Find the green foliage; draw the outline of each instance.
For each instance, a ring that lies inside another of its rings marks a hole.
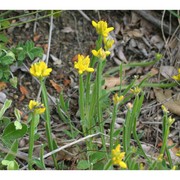
[[[1,135],[2,140],[4,143],[5,144],[8,146],[10,146],[14,140],[21,138],[26,134],[27,130],[27,125],[23,124],[22,123],[22,128],[20,129],[16,129],[16,128],[13,122],[9,124],[8,124],[4,130],[2,136]]]
[[[7,20],[1,17],[0,18],[0,30],[2,28],[6,28],[10,26],[10,22]]]
[[[26,41],[26,42],[24,45],[22,42],[18,43],[18,45],[14,48],[11,50],[15,53],[18,63],[18,64],[22,64],[22,63],[27,57],[31,59],[29,60],[34,60],[34,58],[38,57],[42,58],[43,54],[43,49],[40,47],[35,47],[35,44],[31,41]]]
[[[90,168],[90,163],[86,160],[80,160],[77,165],[77,169],[81,170],[85,170]]]
[[[7,160],[3,160],[2,163],[2,165],[7,166],[7,170],[19,170],[19,166],[17,162],[15,160],[11,161]]]

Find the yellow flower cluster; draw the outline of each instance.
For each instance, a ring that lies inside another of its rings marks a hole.
[[[113,100],[114,104],[118,104],[120,102],[124,99],[124,96],[120,95],[122,96],[118,96],[117,92],[113,97]]]
[[[110,55],[110,51],[104,51],[101,47],[98,51],[94,50],[92,50],[92,54],[96,57],[97,57],[102,60],[106,59],[107,56]]]
[[[36,114],[40,114],[44,113],[45,109],[44,104],[42,104],[36,101],[32,100],[30,100],[29,105],[29,109],[31,110]]]
[[[115,149],[112,150],[112,161],[113,165],[118,165],[123,168],[126,169],[127,169],[127,164],[123,161],[124,155],[125,157],[125,152],[121,152],[120,148],[120,144],[118,144]]]
[[[85,71],[90,72],[94,72],[94,69],[93,68],[89,68],[90,60],[89,56],[84,57],[83,55],[78,54],[78,60],[76,63],[75,61],[74,68],[78,69],[79,74],[81,74]]]
[[[110,31],[114,30],[114,28],[113,27],[109,27],[108,29],[107,22],[105,21],[100,21],[97,23],[94,21],[92,21],[92,25],[96,28],[96,32],[100,35],[104,36],[102,37],[107,37]]]
[[[159,154],[158,158],[157,156],[157,161],[162,162],[163,158],[163,154]]]
[[[173,79],[179,81],[180,81],[180,67],[178,70],[178,75],[172,76]]]
[[[104,38],[104,49],[107,50],[111,49],[112,45],[113,47],[114,41],[113,39],[112,39]]]
[[[40,61],[40,62],[32,64],[30,70],[31,75],[36,76],[34,77],[40,78],[44,77],[49,76],[49,75],[52,70],[52,69],[47,67],[46,63],[44,61]]]
[[[133,88],[135,89],[130,89],[130,90],[134,95],[138,95],[141,91],[141,88],[137,87]]]

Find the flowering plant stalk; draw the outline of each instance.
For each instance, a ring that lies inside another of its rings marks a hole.
[[[54,150],[52,134],[51,130],[50,119],[50,112],[49,108],[48,99],[47,90],[45,84],[45,77],[49,76],[52,69],[47,67],[46,63],[42,61],[36,63],[31,66],[30,71],[31,75],[32,75],[38,78],[39,79],[42,91],[42,98],[44,105],[46,109],[45,114],[45,119],[46,125],[45,123],[46,129],[46,133],[48,141],[48,145],[50,149],[50,151],[52,151]],[[52,156],[54,163],[56,169],[58,169],[58,165],[55,154],[52,154]]]
[[[53,151],[55,149],[53,145],[53,141],[54,141],[52,137],[52,133],[50,121],[50,113],[48,101],[47,90],[46,91],[45,81],[43,80],[40,81],[42,92],[42,99],[44,104],[46,108],[45,115],[45,119],[46,123],[45,125],[46,129],[46,133],[48,141],[48,145],[50,149],[50,151]],[[58,164],[56,159],[56,155],[54,154],[52,154],[53,161],[56,169],[59,169]]]
[[[44,113],[45,109],[44,105],[32,100],[31,100],[29,104],[29,108],[32,112],[31,113],[32,117],[30,123],[29,141],[29,145],[28,160],[28,169],[30,170],[34,169],[32,168],[33,162],[33,157],[32,159],[33,154],[34,144],[34,140],[35,130],[39,122],[39,114],[40,114]]]
[[[112,119],[112,121],[110,125],[110,152],[113,148],[113,136],[115,123],[117,115],[117,111],[119,103],[124,99],[124,96],[117,97],[119,96],[116,94],[113,96],[114,105]]]
[[[160,155],[161,153],[163,157],[165,152],[166,152],[171,168],[173,167],[172,160],[170,155],[169,150],[167,146],[168,135],[169,135],[171,125],[174,123],[175,119],[174,119],[170,117],[172,116],[168,117],[168,113],[169,113],[165,106],[163,105],[162,104],[163,114],[164,112],[163,119],[162,134],[163,139],[162,146],[160,151]]]

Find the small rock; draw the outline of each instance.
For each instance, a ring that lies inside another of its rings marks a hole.
[[[6,94],[2,92],[0,92],[0,102],[3,103],[5,102],[6,98]]]

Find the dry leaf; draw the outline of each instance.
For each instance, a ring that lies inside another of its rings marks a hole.
[[[6,88],[7,86],[8,85],[4,82],[0,82],[0,91]]]
[[[75,31],[70,27],[64,27],[61,31],[61,32],[66,33],[71,33]]]
[[[29,93],[26,87],[21,85],[20,84],[20,88],[21,94],[27,96]]]
[[[172,76],[178,74],[178,71],[172,66],[161,66],[160,68],[160,72],[162,76],[163,76],[167,79],[171,79]]]
[[[164,44],[164,42],[160,36],[156,35],[152,36],[152,37],[150,41],[151,44],[154,45],[160,50],[163,48]]]
[[[29,93],[26,87],[21,85],[20,86],[20,91],[22,95],[21,96],[19,99],[20,102],[24,100],[25,96],[28,97]]]
[[[115,22],[115,34],[118,34],[120,31],[121,27],[119,23],[117,22]]]
[[[154,87],[154,91],[156,96],[157,101],[161,103],[171,112],[175,114],[180,116],[180,93],[176,93],[178,94],[173,98],[172,97],[172,90],[168,90],[168,89],[163,91],[163,89],[155,89]]]
[[[114,87],[120,85],[120,78],[118,77],[109,77],[105,78],[105,83],[103,87],[105,89],[109,89]],[[123,80],[122,84],[126,83],[124,81]]]
[[[124,52],[123,47],[124,46],[120,46],[118,49],[118,54],[117,54],[120,60],[121,60],[126,63],[128,63],[128,62],[125,56],[123,50]]]
[[[44,44],[42,45],[43,47],[44,52],[46,55],[48,48],[48,44]]]
[[[133,29],[135,30],[131,30],[126,33],[132,38],[135,37],[136,38],[140,38],[144,35],[143,34],[139,29]]]
[[[76,61],[78,61],[78,54],[77,54],[70,60],[74,63]]]
[[[34,38],[33,36],[33,41],[36,42],[40,39],[41,35],[39,35],[35,33]]]
[[[53,61],[53,65],[58,66],[56,67],[60,67],[62,63],[62,60],[57,58],[58,57],[53,56],[55,55],[50,54],[51,57],[54,62]]]
[[[62,88],[59,86],[61,85],[59,85],[52,80],[50,80],[51,85],[52,85],[57,92],[60,93]]]
[[[158,69],[153,67],[150,71],[150,74],[153,76],[158,74],[159,72],[159,70]]]
[[[64,86],[67,86],[71,84],[71,80],[69,79],[64,79],[63,82]]]

